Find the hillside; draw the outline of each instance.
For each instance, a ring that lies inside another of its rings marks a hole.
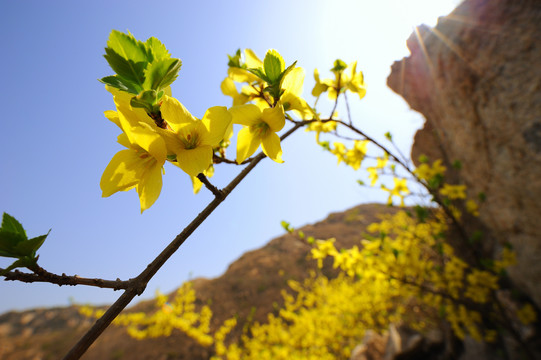
[[[255,307],[254,320],[265,321],[267,314],[275,310],[275,305],[281,302],[280,290],[287,287],[286,282],[290,279],[302,279],[315,264],[308,256],[310,246],[292,235],[286,234],[272,240],[263,247],[246,253],[230,265],[226,272],[220,277],[213,279],[198,278],[193,281],[199,304],[210,304],[215,315],[213,325],[216,326],[233,315],[237,315],[241,323],[233,335],[238,336],[246,319]],[[75,307],[62,308],[38,309],[21,312],[12,312],[0,315],[0,359],[11,360],[57,359],[62,357],[91,324],[90,320],[79,315]],[[129,337],[123,328],[111,327],[97,341],[83,358],[90,359],[208,359],[208,351],[179,332],[167,338],[153,339],[138,341]],[[378,214],[395,212],[397,209],[377,204],[359,205],[344,212],[330,214],[325,220],[300,228],[306,235],[324,239],[332,237],[337,238],[337,247],[349,247],[359,242],[367,225],[378,220]],[[141,311],[151,310],[153,306],[152,301],[138,303],[132,308]]]

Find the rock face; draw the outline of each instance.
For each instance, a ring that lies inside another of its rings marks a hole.
[[[466,0],[432,29],[421,27],[407,41],[412,55],[394,63],[388,81],[389,87],[402,96],[412,108],[422,113],[426,119],[425,127],[416,134],[412,155],[414,160],[424,153],[432,159],[443,158],[449,170],[454,160],[459,160],[463,167],[454,177],[467,185],[471,197],[483,192],[487,197],[480,209],[480,220],[484,228],[493,230],[491,236],[485,237],[492,256],[497,256],[504,242],[510,242],[517,254],[518,265],[509,270],[512,281],[541,307],[541,212],[541,37],[541,0]]]

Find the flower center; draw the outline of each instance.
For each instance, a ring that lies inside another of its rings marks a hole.
[[[187,150],[196,148],[198,144],[199,136],[197,133],[193,133],[189,132],[184,138],[181,138],[182,142],[184,146]]]
[[[251,126],[250,127],[251,132],[252,132],[259,136],[265,136],[268,132],[270,129],[269,125],[263,121],[259,123]]]

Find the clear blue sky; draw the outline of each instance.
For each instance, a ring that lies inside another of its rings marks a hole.
[[[353,118],[357,125],[379,139],[390,129],[405,153],[409,153],[412,135],[423,124],[420,115],[409,110],[404,101],[385,87],[385,80],[393,61],[407,55],[405,42],[413,26],[422,22],[435,23],[437,16],[447,14],[457,1],[401,0],[369,1],[200,1],[163,1],[155,3],[139,1],[2,1],[0,5],[0,30],[4,37],[0,62],[2,111],[0,137],[0,212],[8,212],[22,222],[30,236],[40,235],[52,228],[51,234],[40,251],[40,265],[51,272],[110,279],[135,277],[212,199],[204,189],[194,197],[188,176],[171,166],[167,166],[161,196],[154,206],[141,215],[137,195],[133,190],[102,199],[98,181],[110,158],[122,147],[116,141],[119,130],[103,116],[103,111],[114,109],[112,98],[97,79],[113,73],[102,56],[110,30],[130,31],[138,38],[158,37],[183,64],[179,78],[172,86],[173,94],[196,116],[201,117],[207,108],[217,105],[231,106],[231,100],[221,94],[219,86],[226,74],[227,55],[239,48],[251,48],[262,57],[267,49],[276,48],[290,64],[296,60],[306,71],[304,95],[312,104],[313,68],[319,68],[322,77],[330,77],[328,71],[337,57],[349,62],[357,60],[368,84],[368,93],[364,100],[352,103]],[[229,264],[246,251],[257,248],[283,232],[279,221],[286,220],[297,226],[318,221],[330,212],[343,210],[361,203],[386,201],[385,194],[358,186],[355,180],[363,176],[344,166],[336,166],[336,159],[315,145],[314,134],[302,132],[282,143],[284,165],[265,159],[194,234],[152,280],[142,298],[152,297],[156,288],[168,293],[190,277],[215,277],[224,272]],[[68,305],[70,297],[80,303],[110,303],[121,294],[110,290],[84,287],[60,287],[50,284],[27,284],[0,281],[0,312],[39,306]],[[221,188],[242,168],[226,165],[217,167],[213,182]],[[0,268],[9,265],[12,259],[0,258]]]

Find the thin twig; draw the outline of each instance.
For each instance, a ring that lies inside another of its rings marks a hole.
[[[32,273],[25,273],[18,270],[9,272],[5,276],[5,281],[19,281],[28,283],[39,282],[46,282],[62,286],[66,285],[69,286],[81,285],[98,287],[103,288],[110,288],[114,290],[118,290],[127,289],[131,284],[131,280],[107,280],[96,278],[87,278],[76,276],[78,275],[69,276],[65,274],[59,275],[47,272],[44,269],[43,272],[31,274]]]
[[[210,191],[217,197],[218,197],[222,195],[222,192],[217,188],[213,185],[212,185],[208,179],[204,174],[201,173],[197,175],[197,177],[207,188]]]

